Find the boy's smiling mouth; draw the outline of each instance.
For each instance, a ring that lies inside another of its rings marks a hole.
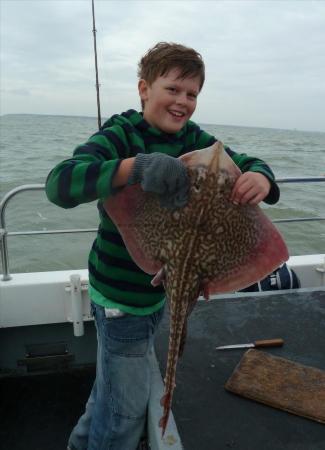
[[[181,118],[185,116],[185,113],[183,112],[172,110],[168,110],[169,113],[173,116],[179,118]]]

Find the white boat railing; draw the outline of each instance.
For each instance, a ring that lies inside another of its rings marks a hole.
[[[28,184],[19,186],[6,193],[0,203],[0,247],[3,272],[3,281],[7,281],[11,279],[9,264],[8,245],[7,240],[8,236],[39,235],[77,233],[97,232],[97,228],[84,228],[44,230],[30,231],[8,232],[6,226],[5,215],[7,206],[11,199],[16,196],[16,195],[26,191],[45,191],[45,184]],[[325,182],[325,174],[324,176],[308,177],[289,177],[276,179],[277,183],[304,183]],[[325,217],[295,217],[297,218],[279,219],[274,219],[272,223],[285,223],[318,221],[325,220]]]

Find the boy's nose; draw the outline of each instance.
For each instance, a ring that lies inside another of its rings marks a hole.
[[[176,99],[176,103],[179,104],[185,104],[187,99],[187,97],[185,93],[183,94],[184,93],[179,93]]]

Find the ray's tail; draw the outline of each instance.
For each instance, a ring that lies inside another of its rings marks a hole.
[[[165,379],[165,390],[160,402],[163,409],[163,415],[159,422],[159,425],[162,429],[162,437],[163,437],[166,429],[170,413],[174,389],[176,385],[175,381],[176,377],[176,370],[181,344],[184,348],[184,341],[182,344],[182,339],[184,327],[186,319],[186,312],[180,308],[181,311],[178,311],[177,317],[173,319],[171,313],[171,319],[168,355]]]

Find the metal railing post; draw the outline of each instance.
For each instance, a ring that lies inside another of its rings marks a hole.
[[[12,278],[9,273],[9,263],[8,254],[7,237],[7,233],[5,229],[1,227],[0,232],[1,252],[1,256],[3,271],[3,275],[2,280],[4,281],[8,281]]]
[[[23,185],[16,188],[8,192],[0,202],[0,228],[1,250],[1,257],[3,270],[3,274],[2,281],[8,281],[12,278],[10,274],[9,263],[8,247],[7,242],[7,236],[8,234],[6,230],[5,219],[5,213],[8,202],[17,194],[24,191],[31,190],[42,190],[45,188],[45,184],[32,184],[28,185]]]

